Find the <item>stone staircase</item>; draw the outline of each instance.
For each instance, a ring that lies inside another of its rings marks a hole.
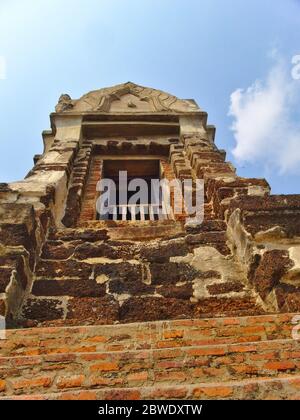
[[[36,267],[34,282],[25,299],[20,315],[19,326],[45,326],[106,324],[153,321],[183,318],[187,319],[212,316],[238,316],[264,313],[257,295],[249,286],[240,266],[233,260],[227,245],[223,221],[211,220],[202,225],[198,230],[191,228],[168,239],[164,238],[145,241],[124,241],[114,237],[116,230],[120,236],[122,227],[106,229],[65,229],[50,235],[42,250],[41,257]],[[128,236],[132,237],[131,229],[144,229],[141,227],[127,225],[124,229],[129,231]],[[153,227],[147,225],[144,235]]]
[[[60,400],[81,399],[123,400],[130,399],[300,399],[300,342],[292,339],[293,313],[272,315],[188,320],[161,321],[120,325],[36,328],[21,330],[8,330],[6,340],[0,340],[0,399],[56,399]]]

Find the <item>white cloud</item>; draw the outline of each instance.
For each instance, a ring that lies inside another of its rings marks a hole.
[[[235,137],[236,143],[233,153],[238,162],[260,163],[266,167],[272,168],[286,174],[300,173],[300,87],[300,81],[292,80],[290,68],[283,61],[278,58],[265,81],[255,81],[247,90],[239,89],[232,93],[229,115],[233,117],[234,121],[231,127]]]

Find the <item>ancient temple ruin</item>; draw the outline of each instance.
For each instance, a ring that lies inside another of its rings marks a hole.
[[[292,398],[299,394],[300,360],[299,341],[292,337],[296,314],[300,312],[300,195],[271,195],[268,183],[263,179],[239,178],[233,165],[226,161],[226,153],[215,146],[215,127],[207,124],[207,113],[200,109],[194,100],[183,100],[162,91],[129,83],[90,92],[77,100],[63,94],[50,118],[51,130],[43,131],[44,153],[34,157],[34,167],[23,181],[0,185],[0,313],[9,328],[6,340],[0,340],[0,354],[5,364],[0,374],[0,396],[22,397],[25,393],[46,398],[182,398]],[[148,203],[139,208],[137,217],[131,215],[124,204],[117,203],[112,215],[103,220],[97,212],[97,183],[103,178],[115,179],[122,170],[127,170],[130,178],[139,177],[149,183],[153,179],[204,180],[204,222],[196,224],[187,222],[185,212],[160,219]],[[82,368],[43,371],[43,365],[61,363],[48,353],[73,358]],[[16,356],[42,359],[34,371],[27,366],[26,380],[22,375],[23,365],[13,371],[8,369]],[[99,352],[107,355],[107,360],[96,363]],[[82,371],[91,364],[88,378]],[[236,380],[238,385],[227,385]]]

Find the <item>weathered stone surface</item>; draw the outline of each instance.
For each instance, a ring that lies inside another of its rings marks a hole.
[[[236,315],[251,314],[256,314],[263,313],[262,309],[256,305],[255,300],[252,298],[246,297],[242,298],[240,297],[235,299],[231,298],[217,298],[213,298],[203,299],[200,300],[195,308],[194,315],[195,317],[199,317],[203,314],[212,314],[217,313],[221,315],[225,315],[231,313]]]
[[[6,256],[0,256],[0,293],[5,291],[5,289],[13,277],[17,281],[20,286],[25,290],[28,283],[28,278],[27,274],[25,270],[24,261],[24,256],[26,256],[25,251],[24,254],[21,250],[17,251],[17,249],[15,255],[13,251]]]
[[[112,297],[107,296],[103,298],[74,298],[69,300],[67,308],[68,312],[67,315],[67,319],[75,319],[79,320],[84,324],[91,322],[95,322],[100,324],[108,324],[118,320],[119,316],[119,306],[116,300]]]
[[[33,206],[29,204],[0,204],[0,244],[7,246],[23,246],[29,253],[31,267],[34,263],[34,253],[36,246],[36,235],[35,237],[36,223],[34,213]]]
[[[283,312],[285,311],[293,313],[298,313],[300,310],[300,289],[290,285],[281,284],[275,289],[275,293],[279,309]]]
[[[189,300],[193,295],[193,286],[191,282],[190,282],[183,285],[176,285],[172,284],[168,285],[165,285],[156,289],[157,293],[161,295],[166,298],[173,298],[178,299]]]
[[[108,264],[106,263],[97,265],[95,268],[95,276],[96,278],[101,275],[106,275],[112,280],[116,280],[120,279],[134,281],[141,281],[143,278],[143,268],[141,264],[133,264],[126,262],[119,263],[114,263]]]
[[[152,293],[154,292],[154,288],[143,281],[148,280],[145,278],[146,274],[144,267],[140,264],[132,264],[125,262],[117,263],[98,265],[95,268],[95,276],[96,280],[101,281],[103,277],[107,279],[109,293],[117,295],[129,294],[138,295]]]
[[[241,283],[235,282],[228,282],[226,283],[218,283],[212,284],[207,286],[207,288],[210,293],[210,294],[215,295],[225,294],[233,292],[242,292],[245,286]]]
[[[11,277],[12,273],[12,268],[6,267],[0,267],[0,293],[4,293],[6,288],[10,282]]]
[[[26,225],[22,225],[12,224],[11,225],[5,224],[1,224],[0,229],[0,240],[2,244],[10,246],[23,246],[30,251],[32,247],[31,239],[27,229]]]
[[[168,261],[170,257],[179,256],[183,256],[188,254],[189,250],[188,246],[185,244],[184,240],[178,240],[170,241],[166,243],[159,243],[155,245],[145,246],[142,247],[140,253],[140,257],[151,262],[163,263]]]
[[[66,212],[62,220],[62,223],[67,227],[73,227],[76,223],[80,213],[81,203],[81,196],[80,192],[81,192],[78,187],[72,187],[69,189],[69,193],[67,201],[67,207]]]
[[[202,273],[192,267],[188,264],[182,263],[176,263],[172,262],[170,263],[166,263],[162,264],[154,263],[150,264],[151,283],[155,285],[169,284],[173,284],[179,282],[187,281],[191,281],[198,277],[201,277]]]
[[[120,309],[120,320],[123,322],[132,322],[154,320],[160,320],[193,317],[193,304],[188,301],[184,300],[168,298],[150,298],[146,297],[144,298],[132,297],[123,304]]]
[[[186,228],[187,233],[195,235],[195,234],[207,232],[221,232],[226,230],[226,223],[222,220],[204,220],[204,222],[198,226],[188,225]]]
[[[4,193],[12,191],[11,190],[9,187],[10,186],[6,183],[0,183],[0,193]]]
[[[249,196],[233,200],[230,204],[229,211],[231,213],[237,208],[241,209],[243,217],[243,221],[247,231],[254,235],[260,232],[264,232],[277,226],[281,227],[285,232],[288,237],[300,236],[300,195],[275,195],[267,197]]]
[[[268,251],[263,255],[253,276],[251,280],[257,290],[262,298],[265,299],[272,289],[277,286],[280,281],[282,277],[293,265],[292,261],[289,259],[289,255],[287,251],[277,250],[271,250],[273,251]]]
[[[5,299],[0,299],[0,316],[5,316],[6,312],[6,304],[4,300]]]
[[[209,200],[213,199],[218,201],[225,197],[222,197],[222,191],[227,190],[226,196],[231,198],[232,196],[231,190],[234,194],[240,190],[244,196],[244,192],[252,192],[255,187],[259,193],[256,195],[264,196],[268,194],[270,190],[270,187],[268,183],[265,179],[249,178],[245,178],[238,177],[234,178],[225,180],[220,178],[207,180],[207,189],[206,187],[208,198]]]
[[[86,94],[78,100],[71,100],[65,95],[61,96],[57,109],[57,111],[66,113],[71,112],[90,112],[94,111],[101,112],[109,112],[113,113],[118,112],[128,113],[159,112],[169,113],[178,112],[192,113],[200,110],[195,103],[191,101],[181,100],[170,94],[155,89],[147,88],[129,82],[123,84],[90,92]]]
[[[88,264],[82,262],[78,262],[74,260],[68,260],[64,261],[64,260],[60,261],[60,260],[55,261],[47,260],[41,260],[36,269],[36,277],[46,277],[50,278],[51,277],[55,278],[64,277],[85,278],[87,281],[90,276],[92,272],[92,266]]]
[[[106,286],[102,284],[97,284],[95,280],[83,279],[85,280],[76,280],[72,279],[66,280],[55,280],[52,279],[48,280],[41,280],[35,281],[34,286],[33,284],[32,294],[36,296],[62,296],[85,297],[97,297],[104,296],[106,292]]]
[[[137,280],[129,277],[128,279],[124,278],[115,278],[109,282],[109,293],[114,294],[122,295],[123,294],[131,294],[137,296],[154,293],[154,287],[147,285],[143,283],[141,278]]]
[[[75,251],[75,244],[69,243],[68,242],[64,243],[63,241],[47,241],[43,247],[41,257],[44,259],[59,260],[63,260],[67,259],[73,255]]]
[[[230,251],[227,245],[227,240],[226,233],[224,232],[204,232],[206,233],[201,233],[193,235],[190,235],[186,236],[186,243],[195,247],[201,245],[206,245],[204,246],[210,245],[214,246],[218,251],[224,255],[229,255]]]
[[[55,240],[70,241],[75,241],[80,240],[88,242],[96,242],[107,239],[107,230],[103,229],[65,229],[52,232],[49,238]]]
[[[101,243],[90,243],[86,242],[76,247],[76,250],[74,256],[77,260],[82,260],[90,258],[98,258],[103,257],[111,259],[133,259],[134,252],[133,247],[128,244],[123,244],[116,246],[109,244],[105,242]]]
[[[61,319],[63,316],[63,310],[62,305],[60,300],[50,299],[33,299],[31,298],[26,301],[25,305],[22,311],[22,315],[27,319],[39,321],[49,321],[57,319]]]

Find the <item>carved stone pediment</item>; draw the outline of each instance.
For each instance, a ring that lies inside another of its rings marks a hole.
[[[71,98],[68,94],[62,94],[59,99],[58,103],[55,108],[56,112],[62,112],[70,110],[73,108],[73,102]]]
[[[198,105],[191,101],[178,99],[177,97],[161,91],[144,87],[129,82],[124,84],[89,92],[77,100],[73,100],[67,95],[62,95],[56,108],[56,112],[80,112],[127,113],[175,112],[194,112],[199,111]]]

